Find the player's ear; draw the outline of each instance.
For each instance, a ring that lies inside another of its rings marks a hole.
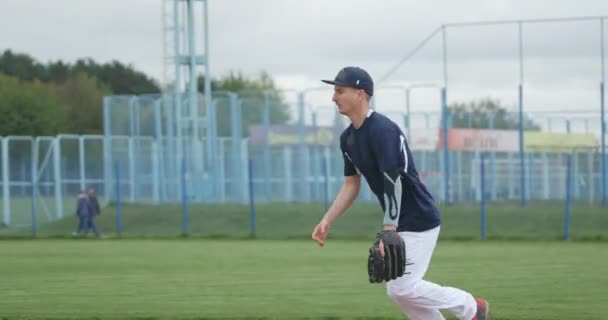
[[[366,101],[367,97],[367,95],[364,90],[357,90],[358,94],[358,99],[361,101]]]

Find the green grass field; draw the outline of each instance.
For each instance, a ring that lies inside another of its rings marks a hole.
[[[550,240],[563,238],[564,222],[564,208],[561,203],[532,203],[524,208],[511,204],[500,204],[490,203],[487,210],[487,239]],[[271,239],[282,239],[291,238],[308,239],[313,227],[324,213],[323,206],[319,204],[281,203],[257,204],[256,234],[258,238]],[[226,205],[189,205],[188,233],[194,236],[232,238],[247,238],[250,234],[250,215],[249,206],[245,205],[226,204]],[[181,205],[124,205],[122,212],[123,237],[178,237],[182,232],[182,216]],[[344,217],[336,222],[333,228],[332,236],[343,239],[368,239],[374,235],[382,221],[382,213],[376,204],[357,204],[347,211]],[[480,208],[475,205],[458,205],[447,207],[441,207],[443,225],[441,237],[445,239],[480,239]],[[582,205],[574,205],[571,211],[571,239],[599,240],[608,239],[608,215],[605,208]],[[65,202],[65,219],[39,224],[37,237],[67,237],[75,230],[77,222],[73,212],[73,203]],[[105,208],[97,221],[103,233],[109,236],[116,234],[116,207],[110,206]],[[31,227],[23,228],[0,228],[0,237],[30,237]],[[31,221],[31,206],[24,205],[24,209],[14,214],[22,214],[20,221]]]
[[[398,310],[388,298],[382,285],[370,285],[366,278],[366,252],[369,245],[368,241],[334,240],[321,249],[311,241],[295,240],[215,240],[205,239],[173,240],[10,240],[0,241],[1,262],[0,267],[0,319],[209,319],[213,318],[248,319],[258,318],[279,319],[402,319]],[[608,260],[608,248],[603,242],[571,242],[439,241],[427,279],[445,285],[460,287],[490,300],[493,320],[552,319],[607,319],[608,309],[605,300],[608,277],[605,271]]]

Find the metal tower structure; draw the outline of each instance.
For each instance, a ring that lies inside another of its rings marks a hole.
[[[168,148],[174,152],[174,167],[177,178],[185,171],[191,177],[203,177],[214,170],[209,165],[209,152],[215,149],[211,146],[215,141],[208,140],[211,124],[209,114],[209,107],[212,103],[209,58],[208,18],[208,0],[163,0],[162,7],[163,41],[163,75],[164,79],[163,88],[165,96],[173,97],[169,101],[174,128],[169,129],[169,136],[176,144]],[[198,91],[198,78],[200,74],[204,74],[204,95],[200,95]],[[192,194],[200,197],[200,190],[192,190]],[[192,186],[196,188],[202,184],[194,180]],[[204,140],[208,145],[206,150],[203,146]],[[180,170],[183,166],[187,167]]]

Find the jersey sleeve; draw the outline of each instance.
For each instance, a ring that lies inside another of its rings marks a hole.
[[[346,151],[344,145],[344,137],[341,137],[340,142],[340,147],[344,162],[344,176],[352,176],[359,175],[359,174],[355,166],[352,161],[352,160]]]
[[[384,184],[384,225],[398,226],[399,219],[401,211],[401,205],[403,194],[402,182],[400,177],[402,168],[405,171],[407,167],[407,156],[405,144],[405,137],[397,130],[393,128],[388,128],[381,130],[376,130],[373,133],[374,139],[372,149],[380,171],[383,176]]]
[[[378,166],[381,172],[385,172],[395,170],[401,170],[399,169],[407,170],[407,157],[405,145],[405,137],[400,132],[394,128],[389,128],[385,129],[377,129],[372,132],[374,139],[372,145],[372,149],[375,157],[378,162]]]

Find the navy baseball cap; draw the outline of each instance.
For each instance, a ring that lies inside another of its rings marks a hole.
[[[334,80],[321,80],[322,82],[334,85],[345,86],[363,90],[370,96],[373,96],[373,81],[370,75],[364,70],[358,67],[345,67],[339,71]]]

